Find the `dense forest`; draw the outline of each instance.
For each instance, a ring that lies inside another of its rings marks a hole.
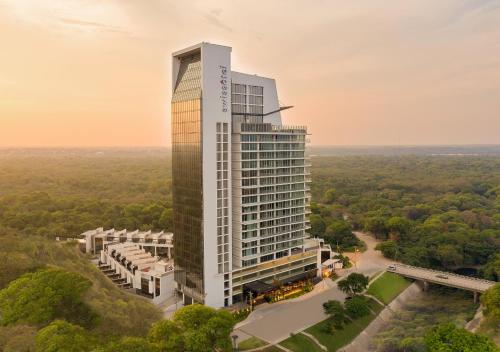
[[[313,181],[312,186],[313,200],[319,204],[312,207],[313,213],[311,217],[312,233],[338,239],[352,240],[350,236],[342,237],[339,233],[348,234],[350,228],[370,232],[383,241],[379,246],[385,256],[414,265],[451,270],[464,267],[478,268],[482,276],[497,281],[500,274],[500,163],[500,157],[428,156],[397,156],[393,157],[375,156],[359,156],[355,157],[323,157],[313,158],[312,166]],[[333,229],[327,222],[334,223]]]
[[[177,326],[164,327],[160,312],[148,302],[119,290],[104,278],[76,248],[74,244],[54,241],[56,237],[74,238],[84,231],[98,227],[172,231],[171,190],[171,162],[167,149],[137,150],[82,150],[0,150],[0,256],[0,351],[51,350],[49,346],[57,341],[75,351],[139,351],[176,350],[158,347],[166,331],[177,331],[168,341],[181,350],[195,341],[183,331],[181,317]],[[312,177],[311,234],[322,237],[339,250],[363,249],[363,244],[352,234],[355,230],[371,232],[382,241],[378,248],[388,257],[415,265],[453,270],[464,267],[479,269],[478,275],[498,281],[500,268],[500,156],[380,156],[325,156],[312,158]],[[234,322],[209,311],[203,313],[219,321],[224,334]],[[220,339],[207,333],[201,337],[222,345],[222,350],[230,349],[225,335]],[[489,313],[490,325],[498,326],[500,312]],[[82,341],[82,350],[70,341]],[[28,306],[16,302],[34,302]]]
[[[158,149],[146,150],[117,150],[107,149],[103,152],[95,150],[30,150],[0,151],[0,226],[13,229],[22,234],[29,235],[37,234],[50,238],[61,237],[72,238],[85,231],[96,227],[138,229],[171,230],[172,215],[171,210],[171,165],[167,150]]]
[[[368,231],[385,241],[379,247],[386,256],[414,265],[452,270],[463,267],[477,268],[484,277],[497,281],[500,271],[500,243],[500,157],[494,156],[358,156],[312,157],[312,196],[311,235],[323,237],[336,248],[347,250],[364,246],[352,234],[353,230]],[[106,228],[154,230],[172,231],[171,191],[171,165],[168,150],[160,149],[118,150],[108,149],[101,151],[91,150],[17,150],[0,152],[0,226],[25,235],[40,235],[48,238],[63,237],[73,238],[86,230],[102,226]]]

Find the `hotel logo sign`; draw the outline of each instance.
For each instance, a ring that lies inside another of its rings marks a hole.
[[[221,99],[222,112],[227,112],[229,107],[228,106],[228,90],[227,71],[227,67],[225,66],[220,65],[219,67],[220,71],[220,101]]]

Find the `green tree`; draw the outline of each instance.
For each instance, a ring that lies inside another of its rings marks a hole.
[[[321,215],[315,214],[311,214],[309,218],[311,227],[310,232],[310,234],[316,237],[323,237],[326,229],[326,224]]]
[[[46,324],[56,318],[63,318],[89,327],[96,321],[96,315],[81,301],[81,294],[87,290],[91,284],[89,280],[78,274],[55,268],[41,269],[34,273],[28,273],[11,282],[8,287],[0,291],[0,298],[1,324],[6,325],[21,322],[33,324]]]
[[[437,256],[440,261],[442,266],[446,269],[453,269],[458,266],[463,264],[463,255],[459,251],[457,247],[451,244],[443,244],[439,245],[436,251]]]
[[[172,209],[168,208],[162,211],[159,221],[159,227],[162,229],[173,231],[173,216]]]
[[[328,236],[341,238],[345,236],[349,236],[352,235],[352,226],[347,222],[343,220],[334,220],[328,227],[326,231],[326,235]]]
[[[349,300],[346,300],[344,304],[346,311],[347,314],[352,318],[357,318],[365,316],[370,314],[370,310],[369,305],[366,298],[358,295]]]
[[[344,306],[338,301],[334,300],[330,300],[324,303],[323,302],[323,307],[325,314],[329,315],[334,329],[342,329],[344,325],[346,319]]]
[[[401,234],[406,234],[410,229],[411,223],[406,219],[402,217],[396,216],[387,220],[386,229],[390,232]]]
[[[334,259],[339,259],[343,262],[342,263],[343,268],[349,268],[351,265],[349,257],[345,256],[341,254],[339,254],[334,256]]]
[[[497,283],[492,287],[487,290],[481,297],[481,302],[484,306],[484,314],[487,322],[494,326],[498,326],[500,323],[500,283]]]
[[[331,188],[327,190],[324,195],[324,202],[327,204],[332,204],[335,200],[336,196],[336,192],[335,189]]]
[[[155,324],[152,328],[148,336],[148,340],[161,351],[185,351],[200,352],[209,350],[230,351],[232,347],[230,334],[235,324],[232,314],[224,310],[218,310],[205,306],[197,304],[193,304],[179,309],[174,315],[171,322],[162,321]]]
[[[170,320],[161,320],[153,325],[148,334],[148,340],[155,345],[160,352],[181,352],[185,350],[184,339],[181,328],[174,322]]]
[[[67,322],[63,320],[56,320],[41,330],[37,334],[35,343],[37,352],[59,352],[63,351],[68,352],[83,352],[90,351],[94,346],[93,341],[85,330],[79,326]]]
[[[112,342],[107,345],[103,350],[103,352],[117,352],[115,351],[124,352],[158,352],[160,351],[156,346],[152,344],[147,340],[143,338],[137,337],[125,337],[120,340],[116,342]]]
[[[339,289],[347,295],[352,296],[363,292],[366,288],[369,282],[369,278],[363,274],[357,273],[350,273],[346,279],[340,280],[337,285]]]
[[[387,236],[388,230],[386,226],[386,221],[384,217],[378,216],[372,216],[374,217],[370,217],[365,220],[365,231],[372,233],[378,238],[386,238]]]
[[[500,281],[500,254],[497,253],[497,254],[488,259],[490,260],[480,269],[480,272],[485,279],[495,281]]]
[[[380,250],[384,256],[385,257],[391,259],[396,259],[396,258],[398,251],[398,247],[395,241],[391,240],[388,240],[377,244],[375,248],[376,250]]]
[[[343,250],[347,250],[359,244],[359,240],[357,238],[352,232],[352,227],[350,223],[342,219],[333,219],[330,223],[325,232],[324,237],[325,241],[335,248],[338,244]]]
[[[488,337],[472,333],[464,329],[459,329],[453,323],[439,325],[426,334],[425,339],[426,346],[429,352],[498,352],[499,350],[495,345]]]

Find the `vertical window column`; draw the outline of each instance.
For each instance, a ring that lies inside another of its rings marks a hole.
[[[228,123],[217,123],[216,128],[217,134],[216,138],[217,148],[217,209],[217,254],[218,272],[221,273],[229,272],[229,210],[228,206],[229,192],[229,173],[228,169],[229,141]]]

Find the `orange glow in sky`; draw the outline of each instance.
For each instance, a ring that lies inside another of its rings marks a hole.
[[[364,1],[316,1],[302,0],[250,1],[88,0],[0,0],[0,147],[11,146],[168,146],[170,142],[170,53],[179,49],[203,41],[233,46],[233,70],[276,78],[281,103],[296,107],[283,113],[286,123],[309,126],[313,145],[468,144],[500,144],[500,2],[496,0],[407,0],[388,3],[382,0]]]

